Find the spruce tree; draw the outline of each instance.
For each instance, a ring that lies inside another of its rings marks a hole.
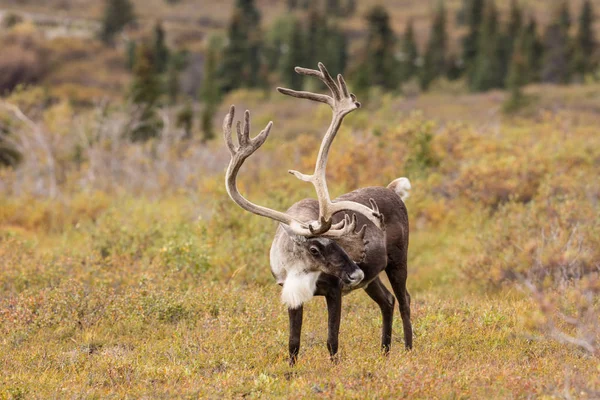
[[[276,19],[272,25],[267,31],[265,35],[264,52],[266,66],[269,71],[276,71],[279,65],[279,61],[281,57],[284,44],[289,26],[289,21],[290,17],[285,16]]]
[[[244,86],[249,87],[259,87],[261,84],[261,48],[262,40],[260,26],[260,14],[258,10],[255,6],[253,0],[237,0],[233,15],[230,21],[228,29],[228,44],[224,51],[223,63],[221,69],[221,78],[224,92]]]
[[[523,21],[522,11],[519,5],[518,0],[511,0],[510,15],[507,30],[508,35],[514,44],[516,43],[521,32]]]
[[[374,6],[368,13],[366,17],[368,24],[368,32],[365,50],[363,54],[364,58],[360,67],[364,75],[367,86],[381,86],[386,89],[395,89],[397,86],[397,63],[394,56],[395,40],[395,36],[390,24],[389,15],[386,9],[382,6]]]
[[[347,17],[354,15],[356,11],[357,5],[357,0],[347,0],[344,13]]]
[[[130,137],[132,141],[144,141],[158,136],[163,123],[156,114],[156,110],[161,93],[161,83],[154,63],[155,57],[151,47],[144,43],[138,46],[136,61],[133,72],[134,75],[130,94],[131,102],[136,106],[135,115],[135,124],[130,133]]]
[[[336,24],[332,22],[314,6],[309,9],[307,16],[304,49],[304,59],[302,64],[314,68],[318,62],[323,62],[329,70],[338,73],[343,73],[345,69],[347,61],[347,51],[348,43],[345,32]],[[306,83],[312,85],[313,80],[307,80]]]
[[[183,139],[188,140],[192,138],[192,134],[194,118],[193,107],[192,101],[189,98],[181,109],[177,114],[177,118],[176,121],[177,127],[184,130],[184,134]]]
[[[220,102],[220,97],[219,84],[217,80],[217,70],[219,63],[219,54],[221,54],[221,44],[218,36],[212,36],[209,40],[205,56],[204,72],[201,92],[200,97],[204,104],[201,116],[201,124],[203,141],[214,138],[214,128],[212,122],[214,114]]]
[[[581,77],[593,71],[595,67],[594,56],[596,48],[596,42],[593,28],[594,18],[594,14],[591,2],[590,0],[585,0],[581,11],[577,33],[575,41],[575,53],[573,71]]]
[[[435,15],[428,43],[424,56],[424,62],[420,78],[420,82],[422,90],[427,90],[431,83],[437,78],[444,75],[446,72],[447,35],[446,28],[446,12],[442,1],[440,1]]]
[[[327,28],[327,38],[325,47],[326,51],[323,61],[329,70],[335,73],[343,74],[346,68],[348,56],[348,42],[345,33],[336,25],[329,25]]]
[[[128,70],[132,71],[134,67],[135,63],[135,59],[137,51],[137,44],[134,40],[130,40],[127,42],[126,49],[126,66]]]
[[[485,7],[485,0],[465,0],[466,2],[464,14],[465,14],[465,21],[468,28],[467,33],[462,39],[463,52],[462,56],[465,69],[469,75],[474,67],[474,66],[478,51],[480,30],[483,18]]]
[[[204,104],[204,108],[201,114],[202,143],[204,143],[214,138],[215,137],[213,119],[214,115],[216,111],[216,106],[212,104]]]
[[[512,53],[511,62],[507,79],[506,86],[509,90],[510,96],[506,102],[504,107],[506,111],[514,111],[520,107],[523,103],[524,98],[523,97],[522,89],[528,82],[528,77],[531,76],[529,61],[527,54],[528,50],[528,32],[525,28],[520,31]]]
[[[409,80],[417,74],[417,64],[419,55],[415,39],[412,19],[407,22],[407,23],[402,40],[400,68],[399,78],[401,82],[405,82]]]
[[[542,81],[550,83],[563,84],[569,81],[571,74],[570,56],[571,52],[570,41],[568,31],[570,24],[570,20],[568,16],[568,9],[565,2],[555,11],[554,18],[546,29],[544,36],[544,56],[541,77]]]
[[[165,40],[165,32],[163,27],[161,23],[157,22],[154,27],[153,34],[153,41],[155,61],[154,63],[156,70],[160,73],[165,73],[169,64],[169,57],[170,53]]]
[[[340,15],[341,13],[340,1],[338,0],[325,0],[325,8],[327,13],[333,15],[333,16]]]
[[[561,26],[564,29],[568,32],[571,26],[571,19],[569,7],[568,2],[568,0],[563,0],[560,5],[559,8],[558,15],[559,13],[558,19]]]
[[[189,56],[188,50],[180,50],[169,54],[169,64],[166,73],[166,79],[167,91],[171,104],[175,104],[181,90],[180,79],[180,73],[187,67]]]
[[[315,68],[318,62],[323,62],[324,55],[327,50],[323,44],[327,41],[327,20],[316,7],[312,6],[309,10],[307,16],[307,25],[305,39],[306,40],[305,47],[306,58],[305,61],[306,65]]]
[[[476,61],[470,77],[470,86],[472,91],[486,91],[495,88],[499,88],[503,86],[502,75],[502,65],[498,27],[498,14],[494,1],[487,2],[483,24],[482,22]]]
[[[499,53],[498,57],[500,64],[500,73],[499,82],[505,82],[512,62],[512,55],[514,47],[522,28],[522,13],[517,0],[511,0],[509,15],[509,19],[505,30],[499,33],[499,45],[498,49]]]
[[[541,69],[543,57],[543,45],[537,32],[537,24],[535,19],[531,17],[525,29],[525,50],[529,72],[527,79],[527,82],[538,82],[540,79]]]
[[[279,63],[279,72],[282,82],[285,86],[298,89],[302,87],[303,77],[295,72],[294,68],[301,65],[304,61],[304,52],[303,50],[304,40],[302,27],[300,23],[296,18],[292,18],[286,37],[284,40],[283,45],[284,50]]]
[[[134,10],[130,0],[105,0],[105,4],[104,13],[102,21],[102,29],[99,37],[107,44],[112,44],[114,35],[122,31],[127,25],[135,20]]]
[[[168,96],[171,104],[176,104],[178,96],[179,96],[180,88],[179,71],[176,64],[174,62],[170,62],[167,71],[167,78],[166,80]]]

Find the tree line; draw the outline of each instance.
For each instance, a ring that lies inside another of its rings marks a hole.
[[[501,16],[494,0],[465,0],[455,19],[467,29],[460,41],[460,50],[451,53],[449,43],[448,14],[441,0],[433,16],[429,37],[424,49],[420,51],[415,37],[413,22],[409,20],[402,35],[398,36],[393,30],[389,14],[385,7],[378,5],[369,10],[365,17],[367,29],[366,41],[356,55],[357,62],[346,70],[348,54],[348,39],[340,26],[346,14],[327,10],[348,10],[338,2],[327,1],[320,7],[309,1],[303,4],[309,9],[305,14],[284,16],[261,36],[260,15],[252,0],[238,0],[227,34],[228,45],[224,48],[221,72],[222,90],[226,91],[242,86],[259,87],[267,82],[272,71],[276,71],[279,79],[289,85],[302,86],[301,80],[293,74],[293,65],[313,65],[319,59],[336,71],[347,72],[358,88],[380,86],[387,90],[399,89],[403,83],[416,78],[422,90],[427,90],[436,79],[443,77],[452,80],[464,77],[471,91],[478,92],[498,88],[516,88],[532,82],[545,82],[559,84],[581,81],[597,72],[597,44],[593,30],[594,12],[590,0],[585,0],[576,21],[573,21],[567,0],[554,5],[550,22],[542,29],[534,17],[515,0],[511,0],[507,17]],[[294,1],[292,9],[301,1]]]
[[[457,50],[451,51],[448,23],[449,14],[441,0],[434,12],[428,38],[422,50],[418,47],[413,20],[408,21],[401,36],[394,32],[390,14],[384,6],[374,5],[365,15],[366,34],[363,43],[354,47],[353,64],[349,65],[349,35],[343,28],[344,20],[356,12],[356,0],[287,0],[289,12],[265,29],[262,25],[261,14],[254,0],[236,0],[226,31],[209,37],[203,55],[203,75],[201,89],[193,96],[202,102],[201,114],[196,118],[192,100],[189,96],[181,103],[179,75],[186,66],[188,53],[168,48],[164,28],[159,21],[147,39],[126,43],[126,61],[134,77],[126,95],[134,108],[132,115],[136,122],[131,125],[128,134],[132,141],[142,141],[160,135],[163,120],[157,114],[158,106],[168,103],[178,106],[177,123],[185,132],[185,138],[191,137],[195,119],[199,120],[203,141],[214,137],[212,122],[213,116],[224,94],[240,88],[266,89],[278,84],[298,89],[314,90],[312,82],[295,73],[293,67],[299,65],[315,67],[318,61],[324,62],[332,72],[344,73],[355,91],[366,93],[374,86],[387,91],[400,91],[406,82],[416,82],[424,92],[438,79],[463,79],[471,91],[479,92],[497,88],[509,88],[511,107],[518,107],[524,99],[520,89],[530,82],[547,82],[561,84],[583,81],[587,77],[594,77],[597,69],[597,44],[593,30],[594,12],[590,0],[585,0],[577,18],[573,20],[566,0],[554,5],[550,22],[542,29],[534,17],[515,0],[511,0],[507,16],[501,16],[494,0],[465,0],[455,18],[465,31]],[[99,38],[111,46],[122,30],[137,20],[131,0],[105,0],[103,23]]]

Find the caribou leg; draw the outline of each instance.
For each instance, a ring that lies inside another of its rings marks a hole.
[[[299,308],[295,309],[288,308],[290,330],[289,331],[289,362],[290,366],[294,366],[297,360],[299,352],[302,323],[303,315],[303,308],[301,305]]]
[[[335,287],[328,291],[326,295],[325,294],[328,312],[328,334],[327,345],[330,355],[332,361],[336,361],[335,357],[338,351],[338,341],[341,317],[342,295],[340,287]]]
[[[366,293],[379,305],[382,313],[382,340],[381,338],[383,352],[387,355],[389,352],[391,344],[392,333],[393,315],[395,301],[394,297],[381,281],[379,277],[378,277],[365,288]]]
[[[403,325],[403,330],[406,350],[412,349],[412,341],[413,337],[412,326],[410,318],[410,296],[406,288],[407,272],[407,266],[406,257],[404,256],[402,261],[395,263],[390,263],[386,268],[386,273],[398,302]]]

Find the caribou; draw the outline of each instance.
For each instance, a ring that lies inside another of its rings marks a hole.
[[[383,321],[381,344],[384,355],[390,351],[395,298],[380,279],[380,272],[385,271],[398,303],[403,327],[405,349],[412,349],[412,327],[410,317],[410,296],[406,288],[409,229],[407,210],[404,202],[412,186],[407,178],[398,178],[385,187],[364,187],[331,200],[326,182],[326,168],[329,150],[345,116],[361,107],[355,95],[349,92],[344,78],[339,74],[336,81],[320,62],[317,70],[295,67],[297,74],[319,78],[328,88],[331,95],[277,88],[281,94],[327,104],[333,111],[332,121],[322,141],[313,174],[307,175],[294,170],[288,172],[301,180],[313,184],[318,199],[304,199],[294,204],[284,213],[252,203],[241,195],[237,187],[237,175],[244,161],[265,143],[273,125],[272,121],[254,138],[250,138],[250,113],[245,111],[243,125],[240,120],[236,125],[238,145],[231,140],[235,108],[233,104],[223,122],[224,140],[232,156],[225,177],[227,191],[232,200],[247,211],[279,222],[270,250],[270,264],[272,273],[278,284],[282,286],[281,299],[288,309],[289,319],[289,363],[293,366],[298,358],[303,315],[303,305],[314,296],[325,296],[328,314],[328,327],[327,346],[332,360],[336,360],[343,295],[361,288],[380,306]]]

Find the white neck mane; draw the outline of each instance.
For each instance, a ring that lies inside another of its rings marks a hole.
[[[296,309],[312,298],[316,289],[316,283],[321,272],[288,271],[289,272],[284,282],[281,298],[282,302],[292,309]]]

